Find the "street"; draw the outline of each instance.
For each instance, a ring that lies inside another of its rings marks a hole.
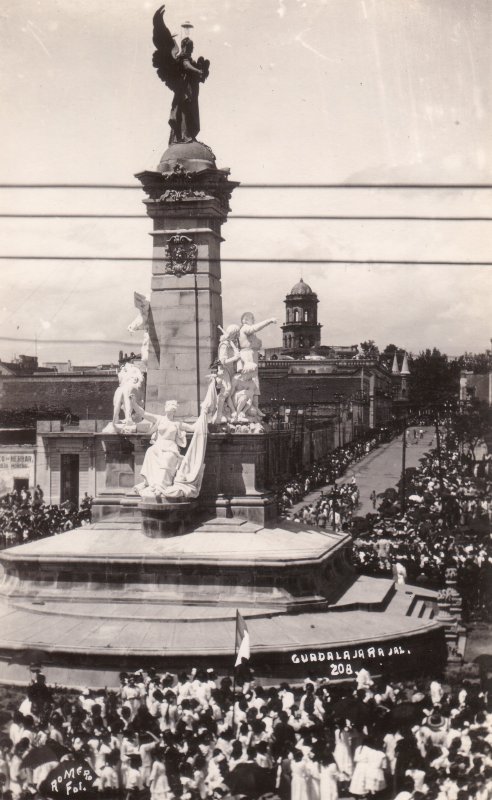
[[[402,466],[402,437],[401,435],[387,444],[370,453],[363,459],[348,469],[346,475],[338,482],[345,482],[353,476],[356,478],[360,493],[360,504],[357,514],[363,516],[374,509],[369,495],[375,490],[377,495],[390,487],[394,487],[399,480]],[[433,447],[435,444],[434,427],[430,426],[424,428],[424,438],[414,440],[413,427],[409,428],[408,444],[406,450],[406,467],[416,467],[423,454],[430,449],[429,444],[434,439]]]
[[[360,505],[356,512],[358,516],[362,516],[374,510],[370,496],[374,489],[378,495],[388,488],[396,486],[401,474],[402,458],[402,436],[398,437],[389,443],[381,446],[348,468],[347,472],[337,480],[337,484],[345,483],[354,475],[360,491]],[[408,444],[406,450],[406,467],[416,467],[423,454],[430,449],[431,439],[435,447],[435,435],[433,426],[423,427],[424,435],[422,440],[418,439],[414,440],[413,427],[409,428]],[[297,511],[319,497],[321,487],[307,494],[303,500],[293,506],[292,511]]]

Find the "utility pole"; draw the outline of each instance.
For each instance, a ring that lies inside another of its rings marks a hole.
[[[338,509],[338,492],[337,488],[336,479],[335,480],[334,485],[332,493],[332,530],[335,531],[336,529],[336,513]]]
[[[338,447],[342,447],[342,436],[341,415],[342,401],[345,395],[338,393],[334,394],[334,398],[337,404],[338,428]]]
[[[438,459],[438,472],[440,492],[441,502],[442,504],[443,492],[442,460],[441,441],[440,435],[439,424],[439,411],[437,408],[435,419],[435,424],[436,440]]]
[[[308,387],[311,394],[310,413],[310,421],[309,425],[310,431],[310,463],[312,464],[314,460],[314,447],[313,424],[314,395],[314,393],[318,391],[318,385]]]
[[[401,509],[403,513],[406,511],[406,467],[407,427],[407,417],[404,415],[403,422],[402,447],[402,462],[401,471],[400,494],[400,501]]]

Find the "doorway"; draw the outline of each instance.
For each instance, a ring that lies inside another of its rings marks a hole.
[[[79,454],[61,454],[61,481],[60,504],[69,501],[78,509],[79,504]]]
[[[15,478],[14,476],[13,483],[13,492],[20,492],[23,490],[28,491],[29,487],[29,480],[26,478]]]

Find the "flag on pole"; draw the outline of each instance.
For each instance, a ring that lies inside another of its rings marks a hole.
[[[236,612],[236,629],[235,640],[237,657],[236,658],[235,667],[239,666],[243,658],[250,660],[250,639],[248,629],[244,619],[238,610]]]

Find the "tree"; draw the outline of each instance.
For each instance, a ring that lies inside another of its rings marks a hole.
[[[475,374],[485,374],[491,370],[491,360],[490,351],[487,353],[481,353],[475,354],[466,352],[456,360],[461,369],[471,371]]]
[[[395,353],[396,353],[399,366],[400,368],[404,356],[406,352],[406,350],[392,343],[387,345],[381,354],[381,361],[385,363],[391,369],[393,362]]]
[[[450,362],[446,354],[442,354],[437,348],[421,351],[417,357],[410,356],[409,361],[410,374],[409,397],[410,404],[415,407],[438,406],[447,401],[456,401],[459,395],[459,381],[460,367],[457,361]]]
[[[453,431],[457,439],[459,444],[468,449],[471,454],[473,459],[475,459],[475,449],[479,443],[485,440],[490,434],[492,419],[492,413],[487,404],[479,401],[474,401],[465,409],[463,413],[457,415],[453,423]]]
[[[379,357],[379,350],[374,341],[375,340],[367,340],[360,343],[360,347],[362,351],[362,354],[366,357]]]

